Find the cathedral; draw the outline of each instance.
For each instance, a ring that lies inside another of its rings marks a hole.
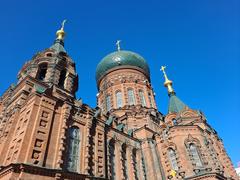
[[[167,90],[169,98],[168,113],[164,114],[158,111],[155,100],[155,94],[151,85],[150,69],[145,59],[136,52],[121,50],[118,40],[116,51],[104,57],[96,67],[97,107],[92,108],[75,97],[78,89],[78,77],[73,59],[68,54],[64,46],[64,39],[65,33],[64,25],[56,32],[57,37],[52,46],[34,55],[30,61],[26,62],[17,75],[18,81],[16,85],[11,85],[0,98],[0,179],[7,180],[44,180],[63,179],[90,180],[94,179],[105,180],[174,180],[178,179],[193,180],[237,180],[238,178],[231,161],[225,150],[222,140],[217,133],[208,123],[205,116],[201,111],[193,109],[185,104],[176,94],[171,82],[166,73],[166,67],[162,65],[161,70],[165,80],[164,85]]]

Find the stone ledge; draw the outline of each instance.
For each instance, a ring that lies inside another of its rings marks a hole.
[[[89,179],[93,180],[96,179],[102,180],[106,180],[106,178],[90,176],[90,175],[75,173],[76,172],[71,172],[59,169],[53,169],[42,167],[31,165],[20,163],[13,163],[6,166],[1,166],[0,169],[0,179],[4,178],[11,173],[19,174],[30,174],[32,177],[37,176],[41,176],[45,179],[49,177],[49,179],[55,178],[56,179],[74,179],[83,180]]]
[[[207,179],[211,180],[209,179],[215,180],[213,179],[220,180],[227,180],[227,178],[222,175],[218,173],[210,172],[212,173],[205,173],[189,177],[185,177],[184,180],[196,180]]]

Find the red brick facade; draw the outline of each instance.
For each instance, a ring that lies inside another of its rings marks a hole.
[[[44,180],[59,179],[119,179],[139,180],[192,179],[197,180],[204,179],[208,180],[217,179],[223,180],[230,179],[238,179],[231,161],[224,148],[222,141],[217,134],[206,121],[203,113],[186,107],[178,113],[161,114],[157,109],[153,90],[148,78],[140,69],[129,67],[112,69],[98,83],[98,107],[93,109],[74,98],[78,85],[78,79],[73,60],[64,52],[50,48],[33,57],[31,61],[27,62],[18,74],[18,84],[9,88],[2,96],[0,100],[0,179],[40,179]],[[133,93],[134,100],[130,100],[129,93]],[[118,98],[121,97],[121,102],[116,98],[119,91]],[[109,105],[105,104],[108,97]]]

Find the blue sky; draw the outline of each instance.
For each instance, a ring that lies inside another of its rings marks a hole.
[[[164,113],[167,111],[168,98],[166,90],[163,86],[163,77],[159,70],[161,65],[167,65],[169,78],[174,81],[174,88],[179,98],[192,108],[202,110],[207,117],[208,121],[217,131],[223,140],[228,153],[233,161],[234,165],[240,160],[240,142],[239,138],[240,126],[239,112],[240,108],[240,0],[173,0],[169,1],[157,0],[142,1],[138,0],[100,1],[95,0],[81,1],[51,1],[9,0],[1,2],[0,11],[1,22],[0,35],[0,56],[2,68],[0,72],[0,95],[4,92],[12,82],[16,82],[17,73],[26,61],[30,59],[36,53],[51,46],[55,38],[55,32],[60,26],[62,20],[67,18],[66,29],[67,34],[65,42],[65,46],[69,54],[77,64],[77,71],[79,75],[79,90],[77,96],[82,98],[84,102],[93,107],[96,105],[96,95],[95,70],[99,61],[109,53],[115,50],[115,40],[122,39],[122,49],[136,52],[143,56],[150,65],[152,84],[156,93],[156,100],[160,111]]]

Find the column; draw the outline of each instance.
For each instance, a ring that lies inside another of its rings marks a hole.
[[[144,163],[141,150],[140,149],[136,149],[136,168],[137,172],[136,173],[139,180],[146,180],[145,164]]]
[[[128,168],[127,169],[128,179],[131,180],[135,180],[136,178],[135,179],[134,169],[133,154],[133,147],[128,144],[127,143],[126,150],[127,166]]]
[[[69,119],[71,108],[71,106],[67,104],[64,104],[63,106],[63,110],[61,120],[62,125],[61,123],[60,133],[59,144],[59,149],[56,160],[56,167],[57,169],[61,169],[64,162],[63,161],[63,157],[65,149],[66,132],[67,130],[67,120]],[[66,157],[65,158],[66,160]]]
[[[84,159],[85,157],[84,166],[84,174],[89,174],[89,172],[88,172],[90,168],[89,165],[89,160],[90,156],[89,151],[90,145],[89,141],[91,134],[90,135],[90,130],[92,126],[91,119],[88,119],[88,121],[86,125],[86,131],[85,142],[85,146]]]
[[[161,174],[162,172],[162,168],[161,170],[159,158],[155,147],[154,140],[150,139],[152,140],[149,140],[150,147],[152,152],[153,162],[154,166],[157,179],[160,180],[162,179],[162,174]]]
[[[146,175],[147,177],[151,177],[152,180],[158,180],[157,177],[155,168],[157,168],[154,165],[154,160],[153,156],[152,151],[149,140],[144,140],[146,141],[142,142],[142,155],[145,165]]]
[[[115,148],[114,152],[115,156],[115,163],[116,161],[115,166],[116,178],[114,179],[119,180],[125,180],[123,174],[122,156],[122,143],[118,140],[116,140],[115,144]]]
[[[111,140],[107,140],[107,150],[106,148],[107,154],[107,158],[106,156],[107,160],[106,158],[107,164],[107,177],[105,178],[111,179],[112,175],[113,171],[112,173],[111,166],[113,169],[114,165],[113,163],[112,165],[111,158],[114,158],[110,156],[113,156],[113,154],[111,154],[111,147],[112,149],[110,142],[111,144]]]

